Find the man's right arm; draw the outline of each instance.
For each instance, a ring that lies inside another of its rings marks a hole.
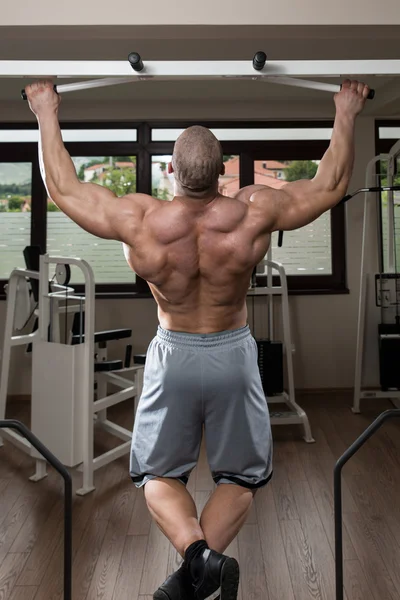
[[[346,194],[352,173],[354,160],[354,141],[355,121],[357,116],[362,110],[370,89],[362,83],[345,81],[341,91],[335,96],[336,110],[336,116],[330,145],[319,165],[316,176],[311,180],[301,180],[289,183],[279,190],[274,190],[266,188],[254,192],[250,200],[254,208],[264,213],[267,218],[269,230],[291,230],[299,228],[313,221],[326,211],[334,207]]]

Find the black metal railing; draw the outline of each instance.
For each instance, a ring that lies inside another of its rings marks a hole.
[[[16,420],[0,420],[0,429],[8,428],[17,430],[21,435],[29,441],[32,445],[58,472],[63,477],[65,486],[64,487],[64,600],[72,600],[72,480],[70,474],[63,464],[49,451],[31,431],[20,422]]]
[[[336,589],[336,600],[343,600],[344,596],[343,587],[343,533],[342,510],[342,480],[341,475],[343,467],[348,461],[384,423],[386,421],[393,418],[400,418],[400,409],[392,409],[384,412],[369,426],[338,460],[334,469],[334,506],[335,528],[335,567]]]

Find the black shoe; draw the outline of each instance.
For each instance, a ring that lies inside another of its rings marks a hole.
[[[153,596],[153,600],[195,600],[194,589],[189,573],[184,565],[182,565],[179,570],[170,575],[166,580],[154,594]]]
[[[236,560],[212,550],[205,550],[202,556],[196,559],[196,564],[191,565],[195,589],[195,600],[236,600],[238,591],[239,581],[239,566]]]

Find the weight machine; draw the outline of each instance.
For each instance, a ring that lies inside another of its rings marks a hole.
[[[400,191],[400,185],[395,185],[395,177],[398,173],[397,164],[400,160],[400,140],[391,149],[389,154],[376,156],[368,164],[366,174],[366,188],[360,191],[365,192],[361,262],[361,270],[356,349],[353,412],[359,413],[361,400],[367,398],[390,398],[396,406],[400,406],[400,380],[398,367],[400,358],[400,276],[396,250],[395,193]],[[379,354],[381,389],[373,389],[363,388],[366,328],[371,319],[371,307],[375,304],[380,310],[380,323],[378,327]],[[371,246],[370,239],[375,206],[378,213],[378,246],[381,250],[379,272],[378,275],[371,264],[372,257],[367,254]],[[387,191],[386,215],[388,224],[386,245],[387,269],[384,264],[384,242],[381,233],[381,219],[379,218],[381,205],[380,196],[373,197],[369,192],[377,192]],[[376,179],[376,167],[382,162],[387,163],[387,186],[374,186]]]
[[[303,432],[303,439],[308,443],[315,443],[307,414],[297,402],[295,389],[293,359],[294,347],[292,342],[287,279],[284,267],[281,263],[272,260],[272,245],[271,243],[266,258],[257,267],[257,274],[267,275],[267,286],[257,287],[255,273],[248,293],[249,297],[265,296],[267,301],[268,319],[268,339],[257,340],[259,369],[263,386],[269,406],[285,405],[285,410],[275,410],[270,407],[270,415],[271,425],[301,425]],[[282,333],[283,343],[276,340],[275,310],[274,297],[281,297],[282,323]],[[286,389],[283,382],[284,367],[286,367],[287,383]],[[274,277],[278,276],[279,284],[274,286]]]
[[[143,384],[144,364],[130,365],[131,354],[129,348],[124,361],[107,360],[107,342],[131,337],[132,331],[128,329],[95,332],[95,287],[93,271],[86,261],[74,258],[53,257],[41,255],[39,271],[15,269],[10,276],[8,289],[6,323],[0,385],[0,420],[5,418],[10,364],[12,346],[32,344],[32,385],[31,430],[63,464],[69,467],[78,467],[83,473],[83,484],[76,494],[83,495],[95,489],[93,483],[94,471],[130,452],[132,432],[111,421],[107,416],[107,409],[130,398],[135,398],[135,413]],[[15,324],[18,290],[21,285],[23,290],[27,279],[39,282],[38,308],[34,312],[38,319],[38,329],[28,334],[16,334]],[[30,479],[37,482],[46,476],[46,463],[25,438],[12,430],[4,429],[0,435],[36,459],[36,472]],[[95,457],[93,445],[95,424],[122,441],[116,447]],[[77,266],[85,277],[85,296],[76,295],[68,284],[70,266]],[[60,314],[67,320],[68,316],[79,316],[77,332],[70,334],[66,323],[64,340],[60,328]],[[59,285],[50,285],[50,267],[55,267]],[[120,391],[108,394],[108,384],[116,386]],[[96,382],[97,386],[96,400],[94,393]]]

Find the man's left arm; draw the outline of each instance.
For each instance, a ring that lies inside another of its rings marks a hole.
[[[142,220],[152,198],[145,195],[137,194],[119,198],[107,188],[96,184],[79,182],[73,162],[63,143],[58,117],[59,96],[54,92],[52,84],[48,83],[38,83],[30,85],[26,90],[31,109],[37,117],[39,128],[39,158],[42,176],[48,195],[51,199],[64,213],[85,230],[101,238],[125,241],[131,224],[135,226]]]

